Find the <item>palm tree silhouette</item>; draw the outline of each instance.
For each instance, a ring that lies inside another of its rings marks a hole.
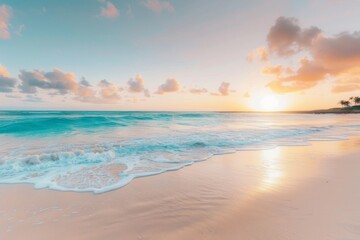
[[[351,104],[349,100],[342,100],[338,103],[344,107],[349,107],[350,105]]]
[[[360,97],[356,96],[357,97],[353,97],[353,101],[355,105],[360,105]]]

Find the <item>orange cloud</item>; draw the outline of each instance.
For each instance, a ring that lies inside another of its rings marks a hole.
[[[360,90],[360,68],[359,68],[349,74],[341,75],[335,83],[335,86],[333,86],[332,91],[334,93],[338,93],[355,91]]]
[[[337,93],[350,92],[360,90],[360,84],[349,84],[347,85],[338,85],[333,87],[332,90],[333,93]]]
[[[81,86],[78,90],[76,94],[78,100],[85,102],[95,102],[96,100],[96,96],[95,98],[96,93],[91,87]]]
[[[283,67],[280,65],[276,65],[278,66],[267,66],[262,69],[262,73],[266,75],[272,75],[279,76],[283,71]]]
[[[78,101],[99,104],[114,104],[118,103],[121,98],[120,93],[121,89],[114,84],[109,82],[106,80],[101,80],[97,85],[98,88],[96,89],[87,81],[83,78],[79,84],[79,86],[77,90],[74,94],[75,95],[74,99]]]
[[[262,62],[267,62],[268,60],[268,51],[264,48],[262,48],[260,47],[249,53],[247,57],[247,60],[251,62],[256,60],[260,60]]]
[[[98,100],[96,97],[96,92],[88,81],[84,78],[82,78],[81,82],[80,80],[79,86],[76,92],[75,93],[75,100],[77,100],[83,102],[91,102],[95,103],[99,101]]]
[[[4,66],[0,65],[0,76],[5,77],[9,77],[10,75],[6,68]]]
[[[119,102],[117,101],[121,99],[119,92],[119,89],[115,84],[111,83],[106,80],[102,80],[98,85],[100,88],[99,94],[100,94],[101,99],[105,102],[110,103],[114,103]]]
[[[360,71],[357,70],[360,65],[360,32],[349,33],[345,32],[334,36],[326,36],[318,27],[302,28],[298,25],[298,20],[294,18],[279,17],[271,28],[267,36],[268,45],[266,50],[271,56],[285,57],[289,57],[301,51],[307,53],[310,57],[301,59],[299,68],[295,71],[288,67],[281,65],[264,67],[261,71],[265,74],[275,76],[274,80],[267,84],[269,88],[276,92],[284,93],[301,91],[312,88],[322,81],[326,80],[328,76],[334,79],[339,79],[345,75],[349,78],[360,78]],[[351,91],[358,90],[356,84],[348,82],[340,84],[337,82],[332,92]]]
[[[11,78],[9,73],[6,68],[0,65],[0,92],[12,92],[15,87],[16,83],[16,79],[15,78]]]
[[[297,72],[291,75],[282,76],[281,73],[278,74],[276,79],[270,82],[267,86],[271,89],[276,92],[283,93],[299,91],[308,89],[316,86],[319,81],[323,80],[327,72],[322,66],[313,61],[309,60],[305,58],[300,61],[300,67]]]

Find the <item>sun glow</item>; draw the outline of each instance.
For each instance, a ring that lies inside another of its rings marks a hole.
[[[267,112],[278,111],[284,110],[286,107],[286,103],[285,99],[281,99],[280,97],[273,94],[269,94],[259,98],[254,98],[254,99],[251,104],[253,109],[257,111],[263,111]]]

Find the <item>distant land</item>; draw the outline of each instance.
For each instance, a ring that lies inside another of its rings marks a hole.
[[[273,112],[271,111],[267,112],[257,111],[234,111],[235,113],[239,112],[244,113],[262,113],[262,114],[266,113],[271,114],[278,113],[301,114],[356,114],[360,113],[360,105],[356,105],[358,106],[340,107],[340,108],[320,109],[315,110],[295,111],[277,111]],[[230,112],[232,111],[227,111],[224,113]]]
[[[317,110],[305,111],[302,113],[308,113],[323,114],[330,113],[343,114],[360,113],[360,105],[356,105],[358,106],[354,106],[338,108],[323,109]]]

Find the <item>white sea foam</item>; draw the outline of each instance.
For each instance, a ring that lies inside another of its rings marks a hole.
[[[67,129],[71,129],[70,133],[46,128],[52,134],[40,134],[34,129],[34,134],[28,134],[29,130],[24,128],[26,134],[10,133],[0,134],[0,183],[31,183],[36,188],[47,188],[64,191],[88,191],[96,193],[100,193],[119,188],[127,184],[134,178],[154,175],[167,171],[176,170],[199,161],[205,160],[214,155],[244,150],[265,149],[280,146],[289,146],[308,145],[312,141],[344,140],[349,136],[358,135],[360,131],[359,117],[354,115],[350,116],[333,116],[329,119],[326,115],[280,115],[200,113],[196,114],[172,114],[172,118],[162,113],[140,113],[116,116],[116,114],[101,116],[101,122],[111,117],[111,126],[98,126],[99,120],[95,119],[92,112],[91,118],[93,122],[86,127],[82,121],[78,120],[64,121]],[[124,118],[128,119],[127,125],[113,125],[113,122]],[[55,114],[57,124],[63,126],[57,113],[51,113],[51,119]],[[65,119],[76,117],[66,112]],[[32,125],[39,124],[35,119]]]

